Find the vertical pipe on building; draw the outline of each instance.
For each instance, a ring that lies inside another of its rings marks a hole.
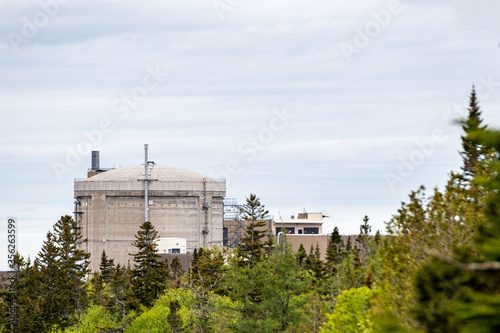
[[[144,181],[145,191],[145,222],[149,220],[148,211],[148,186],[148,144],[144,144],[145,154],[145,177]]]

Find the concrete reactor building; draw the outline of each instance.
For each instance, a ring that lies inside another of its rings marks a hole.
[[[98,271],[103,249],[109,258],[122,265],[133,264],[130,254],[138,251],[132,244],[140,226],[144,221],[150,221],[154,225],[163,244],[171,244],[174,253],[193,252],[195,248],[223,245],[223,199],[226,193],[225,181],[216,180],[194,172],[178,168],[158,165],[147,159],[147,145],[145,145],[145,164],[108,170],[99,169],[99,152],[92,152],[92,166],[86,179],[75,180],[74,185],[75,207],[75,216],[83,237],[88,241],[79,245],[91,254],[91,270]],[[175,249],[176,244],[181,244]]]

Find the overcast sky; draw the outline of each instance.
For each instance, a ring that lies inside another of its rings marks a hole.
[[[143,164],[143,143],[150,143],[150,159],[159,164],[189,169],[215,178],[227,178],[227,195],[243,203],[249,193],[256,193],[274,216],[286,218],[301,211],[322,212],[330,217],[323,230],[328,233],[337,225],[342,233],[358,233],[364,215],[369,215],[374,231],[383,227],[411,191],[422,185],[444,187],[449,171],[460,169],[460,129],[452,120],[464,116],[472,84],[476,85],[485,123],[500,128],[500,3],[491,0],[465,1],[294,0],[86,1],[50,0],[32,1],[4,0],[0,2],[0,34],[1,186],[1,218],[5,227],[0,230],[0,269],[6,269],[7,219],[15,216],[19,225],[18,240],[21,254],[35,256],[54,222],[73,211],[73,180],[85,177],[90,164],[90,150],[100,150],[102,168]]]

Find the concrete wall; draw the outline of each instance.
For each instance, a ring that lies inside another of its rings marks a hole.
[[[319,246],[322,260],[325,260],[326,256],[326,252],[327,248],[329,235],[286,235],[287,242],[291,244],[294,252],[297,252],[302,243],[308,255],[310,252],[311,244],[315,248],[317,243]]]
[[[162,259],[160,260],[167,260],[170,268],[171,263],[174,258],[178,257],[181,263],[182,267],[182,269],[186,272],[188,271],[191,266],[191,263],[193,258],[193,254],[173,254],[163,253],[161,254],[160,254]]]
[[[105,181],[99,182],[75,181],[75,196],[81,202],[77,208],[82,214],[77,218],[83,237],[89,240],[80,247],[91,253],[91,270],[98,270],[102,251],[105,250],[109,258],[113,258],[116,264],[126,265],[134,263],[128,253],[134,253],[138,250],[132,245],[140,225],[144,222],[144,183],[137,181]],[[188,253],[199,247],[210,247],[215,244],[222,246],[223,214],[223,198],[225,194],[225,182],[206,181],[204,190],[202,182],[187,181],[171,182],[158,182],[150,183],[149,200],[153,202],[149,207],[149,219],[162,238],[171,237],[186,238]],[[208,234],[203,233],[204,229],[210,230]],[[204,209],[204,202],[209,207]]]

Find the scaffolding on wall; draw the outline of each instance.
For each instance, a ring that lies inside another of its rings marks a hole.
[[[246,229],[245,221],[240,218],[242,205],[238,205],[236,198],[224,198],[223,203],[224,207],[223,208],[224,219],[223,226],[223,246],[226,246],[230,248],[234,248],[238,246],[239,241],[245,234],[245,227]]]

